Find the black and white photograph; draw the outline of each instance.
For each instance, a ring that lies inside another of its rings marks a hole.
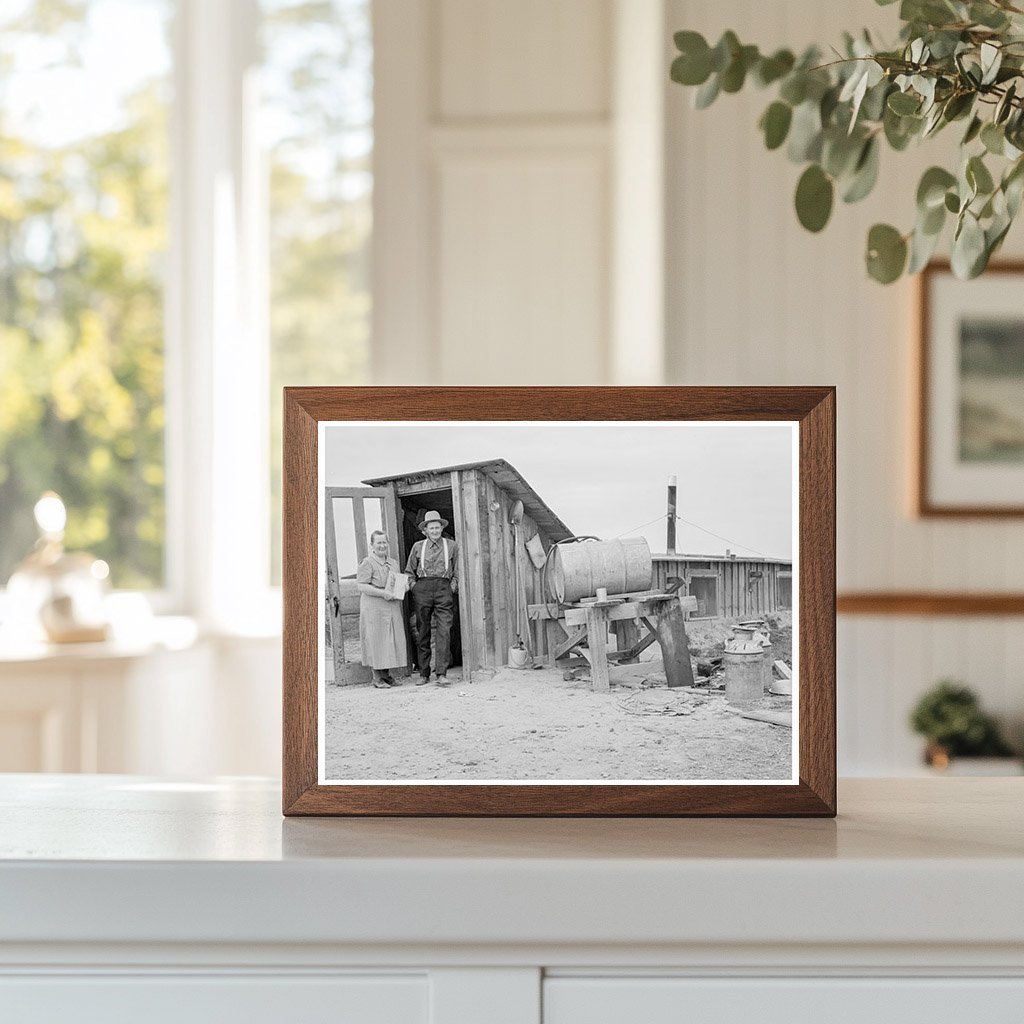
[[[604,783],[793,783],[797,782],[797,425],[792,422],[374,422],[321,422],[319,446],[319,780],[323,785],[365,783],[599,782]]]

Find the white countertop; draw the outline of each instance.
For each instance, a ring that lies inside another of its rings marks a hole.
[[[487,944],[898,943],[1024,946],[1024,780],[960,778],[841,781],[838,820],[554,819],[283,819],[277,783],[239,778],[185,783],[125,776],[0,776],[0,942],[103,941],[303,942],[473,945]]]

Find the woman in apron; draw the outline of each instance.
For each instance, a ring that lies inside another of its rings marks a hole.
[[[406,666],[406,647],[401,598],[395,599],[389,584],[400,571],[397,561],[389,556],[389,544],[386,534],[375,530],[370,537],[370,554],[358,565],[357,580],[360,597],[360,621],[359,625],[363,664],[372,669],[374,687],[385,689],[396,684],[389,669]]]

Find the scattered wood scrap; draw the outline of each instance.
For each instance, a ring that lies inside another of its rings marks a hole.
[[[757,711],[726,706],[725,710],[729,712],[751,720],[762,721],[770,724],[788,728],[792,728],[792,712],[772,711]]]
[[[779,673],[779,677],[783,679],[792,679],[792,672],[790,667],[784,662],[780,660],[774,660],[774,669]]]

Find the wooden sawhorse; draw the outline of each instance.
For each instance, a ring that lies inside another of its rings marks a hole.
[[[590,662],[592,690],[603,692],[610,691],[609,659],[625,662],[636,661],[640,652],[656,640],[661,647],[666,677],[669,687],[692,686],[694,682],[689,654],[684,612],[696,610],[696,598],[675,593],[643,592],[616,596],[605,602],[587,601],[556,608],[543,604],[531,604],[528,609],[530,620],[547,620],[549,661],[552,665],[575,647]],[[609,628],[615,629],[619,651],[608,652]],[[648,630],[648,636],[641,638],[641,624]]]

